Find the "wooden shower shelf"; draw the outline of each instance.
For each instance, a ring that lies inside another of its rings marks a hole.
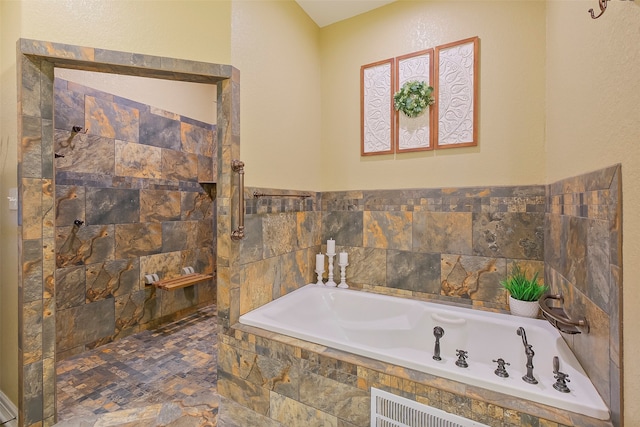
[[[197,283],[205,281],[214,277],[212,275],[208,275],[197,273],[193,273],[170,279],[161,280],[153,283],[152,284],[157,287],[164,290],[173,290],[193,285]]]

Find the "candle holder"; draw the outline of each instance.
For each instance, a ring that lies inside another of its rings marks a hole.
[[[324,284],[322,280],[322,274],[324,273],[324,269],[316,269],[315,271],[317,275],[317,281],[316,285],[318,285],[323,286]]]
[[[334,274],[333,273],[334,268],[333,265],[333,258],[334,258],[336,254],[334,253],[327,253],[328,261],[328,280],[325,285],[326,286],[332,287],[336,287],[337,285],[335,281],[333,279]]]
[[[346,282],[346,267],[350,264],[346,263],[343,263],[345,264],[340,263],[339,265],[341,270],[341,280],[339,284],[336,286],[339,288],[349,288],[349,287]]]

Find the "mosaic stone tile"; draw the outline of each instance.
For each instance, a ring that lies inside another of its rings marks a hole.
[[[85,122],[87,130],[92,134],[124,141],[133,142],[139,142],[139,133],[141,118],[138,110],[101,99],[90,96],[85,96]]]
[[[180,320],[153,330],[144,331],[63,361],[57,364],[59,417],[62,425],[75,426],[82,420],[87,426],[91,420],[97,426],[108,421],[118,424],[131,418],[140,423],[166,420],[171,414],[178,415],[193,425],[214,425],[218,407],[216,365],[216,334],[210,333],[216,322],[215,306],[210,306]],[[173,408],[171,412],[155,411],[160,406],[169,406]],[[161,402],[156,402],[160,397],[165,399]]]

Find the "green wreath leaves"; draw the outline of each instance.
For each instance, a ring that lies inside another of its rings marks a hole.
[[[425,82],[423,81],[407,81],[398,92],[394,93],[394,107],[396,111],[400,111],[410,118],[414,118],[422,114],[427,108],[436,101],[432,95],[434,89]]]

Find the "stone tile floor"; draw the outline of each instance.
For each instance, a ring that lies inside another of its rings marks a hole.
[[[152,330],[147,330],[62,361],[57,364],[57,386],[58,426],[70,427],[107,425],[148,426],[216,426],[220,398],[217,394],[217,327],[216,306],[208,306],[185,318]]]

